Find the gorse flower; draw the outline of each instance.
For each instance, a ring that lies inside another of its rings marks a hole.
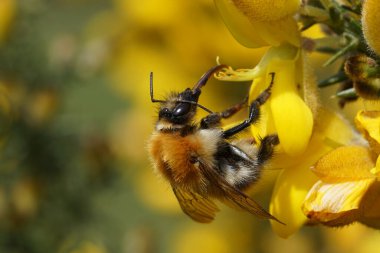
[[[274,84],[271,92],[271,96],[261,108],[260,122],[251,127],[252,136],[259,142],[260,137],[275,133],[279,136],[280,144],[271,164],[275,168],[283,169],[280,173],[275,184],[269,209],[271,214],[285,222],[286,226],[271,221],[272,227],[276,233],[282,237],[287,237],[295,232],[304,224],[316,220],[318,211],[306,211],[310,205],[314,207],[315,203],[308,205],[312,198],[320,200],[321,196],[309,192],[320,189],[328,191],[328,187],[321,185],[319,177],[314,173],[318,166],[314,166],[320,158],[336,149],[345,148],[345,145],[352,145],[355,135],[351,126],[338,115],[324,108],[319,103],[316,88],[316,81],[308,61],[306,54],[301,46],[301,35],[293,15],[299,10],[300,1],[215,1],[215,2],[224,20],[231,32],[238,41],[245,46],[250,47],[271,46],[257,66],[251,69],[226,69],[217,75],[218,80],[237,81],[252,81],[249,97],[250,102],[256,98],[271,82],[273,77]],[[370,173],[371,177],[364,181],[358,186],[363,192],[367,191],[375,180],[376,176]],[[354,206],[359,204],[357,197],[353,196]],[[343,202],[343,210],[350,210]],[[353,191],[347,191],[345,195],[349,196]],[[349,190],[349,186],[342,185],[343,188]],[[334,195],[340,197],[344,195]]]
[[[313,113],[316,109],[316,99],[308,99],[315,95],[309,90],[314,82],[312,76],[304,73],[305,67],[304,55],[300,47],[300,35],[295,21],[292,16],[299,8],[300,1],[234,1],[216,0],[215,2],[229,29],[242,44],[251,47],[272,46],[256,67],[250,70],[235,70],[229,69],[218,75],[219,80],[240,81],[253,80],[250,92],[250,102],[267,87],[273,78],[269,73],[274,73],[274,84],[271,97],[262,109],[262,118],[261,122],[266,121],[258,128],[252,127],[254,137],[264,136],[275,131],[279,136],[281,146],[285,153],[292,155],[300,154],[305,150],[311,136],[313,125]],[[309,106],[305,103],[306,95],[308,100]]]
[[[273,228],[281,237],[286,237],[295,231],[305,222],[306,218],[302,213],[300,207],[308,189],[317,179],[306,169],[316,160],[315,156],[311,159],[302,159],[303,162],[283,164],[283,160],[291,161],[292,160],[299,161],[307,150],[311,153],[321,153],[313,147],[308,147],[312,135],[317,107],[317,101],[314,88],[315,80],[308,67],[305,55],[300,46],[300,35],[295,21],[292,16],[298,8],[299,1],[287,1],[293,3],[288,5],[283,1],[275,1],[277,8],[273,17],[269,14],[273,6],[272,1],[252,1],[248,2],[232,1],[215,1],[231,33],[245,46],[254,47],[267,45],[271,46],[258,65],[252,69],[242,69],[234,70],[230,68],[218,74],[217,78],[221,80],[236,81],[245,81],[252,80],[249,96],[250,101],[256,98],[269,85],[273,78],[274,83],[269,100],[261,108],[260,123],[251,127],[251,131],[256,140],[260,142],[260,137],[275,133],[279,135],[280,147],[272,163],[274,167],[277,161],[280,168],[290,168],[281,172],[275,187],[270,207],[270,212],[281,220],[285,220],[286,226],[272,223]],[[265,7],[255,8],[255,4],[265,5]],[[318,142],[319,138],[315,138],[314,142]],[[257,9],[262,10],[259,14]]]
[[[267,103],[262,106],[261,113],[261,123],[266,122],[251,128],[254,137],[259,137],[276,132],[278,134],[283,151],[290,155],[296,155],[301,153],[305,150],[311,136],[313,125],[313,115],[312,111],[315,110],[316,102],[310,95],[310,85],[315,80],[304,80],[310,75],[303,75],[303,61],[301,51],[297,48],[288,44],[285,44],[278,47],[271,47],[256,67],[250,70],[236,70],[228,69],[224,72],[220,72],[217,78],[221,80],[242,81],[253,80],[249,96],[251,101],[257,97],[269,84],[274,78],[274,85],[272,89],[272,94]],[[309,106],[306,103],[305,98],[310,102]],[[312,109],[308,106],[315,107]],[[274,73],[273,77],[271,73]]]
[[[329,226],[340,226],[349,224],[355,221],[360,221],[368,225],[380,228],[380,211],[378,203],[380,199],[379,184],[379,165],[380,117],[380,111],[359,111],[356,117],[357,128],[361,131],[369,143],[369,147],[363,146],[346,146],[335,149],[320,159],[316,164],[313,170],[319,179],[310,190],[303,205],[303,212],[314,222],[319,222]]]
[[[317,182],[318,178],[314,175],[310,169],[320,157],[338,146],[351,143],[354,137],[352,129],[341,117],[327,110],[320,110],[318,120],[314,126],[313,134],[305,152],[295,157],[290,157],[286,155],[280,154],[273,159],[279,167],[284,168],[280,173],[278,177],[274,188],[270,205],[270,212],[277,217],[281,218],[287,222],[287,226],[282,226],[272,223],[273,230],[280,236],[286,238],[298,230],[304,224],[308,222],[307,218],[302,211],[301,207],[310,188]]]
[[[307,222],[307,218],[303,213],[301,208],[308,191],[318,179],[309,169],[321,156],[341,145],[348,144],[353,137],[352,128],[344,121],[333,113],[318,107],[316,94],[313,87],[314,79],[312,74],[306,65],[307,59],[301,49],[288,44],[277,47],[271,47],[256,67],[252,69],[238,70],[227,69],[216,77],[221,80],[240,81],[253,80],[249,96],[251,101],[258,96],[269,84],[273,76],[274,83],[270,100],[261,107],[261,118],[258,124],[252,125],[251,130],[252,135],[259,142],[261,136],[277,133],[280,140],[279,148],[271,163],[272,167],[285,169],[278,176],[273,192],[269,208],[272,215],[285,222],[287,226],[271,222],[274,231],[283,238],[287,237],[299,229],[303,224]],[[318,119],[316,123],[314,117]]]

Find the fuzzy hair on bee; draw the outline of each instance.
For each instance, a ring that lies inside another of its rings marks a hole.
[[[256,202],[243,192],[250,186],[255,184],[259,180],[265,163],[272,157],[274,148],[279,142],[278,135],[271,135],[264,137],[258,146],[250,139],[234,140],[233,136],[242,131],[260,118],[260,108],[270,96],[270,91],[274,81],[274,73],[271,73],[272,81],[268,88],[261,93],[249,106],[249,112],[248,119],[229,129],[221,129],[221,121],[232,116],[247,104],[247,99],[221,112],[213,112],[198,103],[202,88],[213,74],[228,66],[222,65],[217,65],[206,72],[195,85],[192,89],[188,88],[179,93],[172,93],[164,100],[158,100],[153,97],[153,77],[151,72],[150,91],[151,101],[159,103],[158,117],[153,134],[150,139],[148,147],[156,172],[169,182],[178,201],[184,213],[197,222],[208,223],[212,221],[219,210],[214,201],[218,200],[236,209],[246,211],[260,218],[271,219],[281,222],[269,213]],[[198,122],[194,120],[198,108],[208,111],[208,115]]]

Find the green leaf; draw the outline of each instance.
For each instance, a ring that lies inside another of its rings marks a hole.
[[[318,87],[325,87],[336,84],[337,83],[344,81],[348,79],[347,75],[345,73],[341,71],[334,75],[329,77],[329,78],[323,80],[318,83]]]
[[[337,92],[336,96],[340,98],[344,98],[348,99],[352,98],[356,98],[359,96],[356,93],[355,89],[353,88],[349,88],[351,89],[342,90],[344,91]]]

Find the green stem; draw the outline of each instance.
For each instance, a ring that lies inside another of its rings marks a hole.
[[[327,61],[323,64],[323,67],[325,67],[331,64],[336,61],[336,60],[350,51],[356,48],[359,42],[360,41],[356,38],[350,35],[347,36],[350,38],[351,38],[351,40],[348,45],[340,50]]]

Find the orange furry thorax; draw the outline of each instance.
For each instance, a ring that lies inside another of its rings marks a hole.
[[[204,189],[206,183],[199,168],[199,162],[208,163],[213,163],[213,151],[204,146],[205,142],[203,137],[197,133],[182,136],[178,133],[164,133],[159,131],[155,131],[152,136],[149,147],[151,155],[157,171],[173,184],[180,185],[187,188],[197,188]]]

